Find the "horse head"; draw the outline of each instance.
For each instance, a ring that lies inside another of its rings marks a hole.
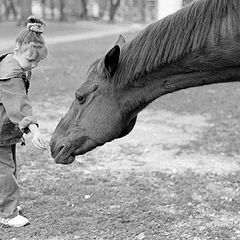
[[[95,61],[90,68],[87,75],[87,78],[80,88],[75,91],[75,98],[72,103],[69,110],[59,123],[56,128],[51,139],[51,147],[52,155],[57,163],[68,164],[74,161],[74,156],[83,154],[114,139],[122,137],[130,132],[134,127],[136,119],[136,115],[128,113],[125,108],[122,101],[122,96],[125,88],[117,90],[119,91],[114,91],[115,86],[114,81],[115,73],[118,67],[121,47],[125,42],[124,38],[121,35],[118,40],[110,51],[102,58]]]

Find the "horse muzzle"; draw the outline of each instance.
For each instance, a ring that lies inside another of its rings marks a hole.
[[[73,136],[69,135],[68,137],[57,143],[55,142],[57,141],[52,138],[50,143],[51,149],[51,154],[57,164],[68,164],[72,163],[75,159],[75,156],[80,155],[82,155],[91,150],[97,147],[98,145],[100,145],[93,141],[89,138],[85,136],[74,138]]]

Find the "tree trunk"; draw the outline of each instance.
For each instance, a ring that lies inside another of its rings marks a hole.
[[[108,0],[98,0],[99,8],[99,17],[102,19],[106,12],[108,7]]]
[[[51,18],[54,19],[55,17],[54,8],[55,10],[55,4],[54,0],[50,0],[50,4],[51,14]]]
[[[14,0],[10,0],[9,4],[9,8],[11,12],[12,11],[14,18],[15,19],[17,19],[17,12],[16,7],[13,1]]]
[[[82,0],[74,0],[74,1],[72,0],[71,2],[71,6],[70,4],[71,8],[72,16],[78,19],[82,19],[83,9],[83,5]]]
[[[2,19],[2,0],[0,0],[0,22]]]
[[[7,0],[3,0],[3,5],[5,10],[4,13],[5,19],[8,19],[9,15],[9,11],[8,4]]]
[[[81,2],[82,11],[81,12],[81,18],[86,19],[88,18],[87,1],[88,0],[80,0]]]
[[[120,4],[120,0],[110,0],[110,7],[109,18],[110,22],[113,22],[114,20],[115,14],[117,10],[117,8],[118,8]]]
[[[67,21],[67,17],[64,10],[65,6],[65,0],[60,0],[59,5],[60,16],[59,20],[62,21]]]
[[[27,19],[32,13],[32,0],[19,0],[20,2],[20,10],[21,15],[19,20],[18,25],[25,25],[27,21]]]
[[[46,19],[46,0],[41,0],[41,4],[42,18],[45,19]]]

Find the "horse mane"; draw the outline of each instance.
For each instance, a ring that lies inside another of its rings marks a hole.
[[[200,49],[206,46],[206,44],[215,45],[222,39],[226,37],[236,37],[236,33],[240,34],[240,0],[199,0],[188,5],[175,13],[164,18],[148,26],[131,41],[125,44],[122,49],[119,66],[115,74],[116,84],[128,83],[148,72],[153,71],[165,65],[175,61],[179,58],[189,53]]]

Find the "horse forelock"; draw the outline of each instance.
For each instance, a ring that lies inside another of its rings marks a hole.
[[[121,54],[119,67],[116,73],[116,84],[119,85],[128,83],[147,72],[150,72],[176,60],[181,57],[191,52],[206,46],[206,44],[216,45],[219,40],[225,37],[234,37],[234,35],[240,31],[240,15],[239,11],[240,7],[240,0],[199,0],[187,6],[175,13],[150,25],[139,34],[131,41],[123,46]]]

